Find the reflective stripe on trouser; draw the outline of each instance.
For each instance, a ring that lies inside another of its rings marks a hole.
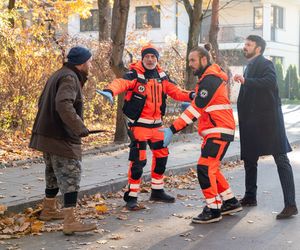
[[[163,147],[163,141],[164,135],[162,131],[158,131],[163,127],[157,128],[133,127],[132,126],[132,130],[135,138],[138,142],[137,144],[138,150],[138,160],[130,161],[128,175],[129,195],[136,197],[140,189],[141,179],[143,172],[143,168],[146,164],[147,160],[146,149],[147,142],[148,143],[152,152],[151,181],[151,187],[154,189],[163,189],[164,185],[163,179],[167,161],[168,155],[169,154],[168,149]]]
[[[210,138],[205,140],[202,146],[201,155],[198,161],[197,169],[198,179],[204,196],[206,200],[207,206],[211,208],[220,208],[222,203],[220,196],[221,196],[223,200],[227,200],[234,197],[234,196],[226,179],[223,175],[220,170],[220,165],[221,161],[225,154],[229,145],[229,142]]]

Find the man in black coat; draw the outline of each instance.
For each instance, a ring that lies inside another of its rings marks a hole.
[[[273,63],[262,55],[266,47],[266,43],[261,37],[254,35],[250,35],[246,39],[243,51],[245,57],[249,60],[243,76],[235,74],[234,80],[241,83],[241,87],[237,103],[239,121],[241,152],[241,159],[244,160],[245,176],[245,184],[246,188],[244,197],[241,201],[242,206],[257,206],[256,198],[257,188],[257,164],[259,156],[268,155],[273,155],[277,168],[283,192],[285,208],[278,214],[276,218],[281,219],[287,218],[298,213],[295,200],[295,191],[293,171],[286,153],[292,151],[286,136],[283,117],[276,78],[276,75]]]

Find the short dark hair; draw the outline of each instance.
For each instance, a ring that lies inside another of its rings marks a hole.
[[[248,40],[252,41],[256,43],[257,47],[260,47],[261,49],[261,54],[263,54],[265,50],[266,46],[266,41],[261,37],[257,35],[250,35],[245,39]]]

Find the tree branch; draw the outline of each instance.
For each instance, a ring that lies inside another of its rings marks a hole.
[[[183,0],[184,5],[187,12],[190,18],[192,17],[193,13],[193,9],[191,4],[189,0]]]

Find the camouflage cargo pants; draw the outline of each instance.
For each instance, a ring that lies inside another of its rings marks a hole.
[[[46,167],[45,171],[46,189],[53,189],[58,188],[62,194],[79,191],[80,186],[79,186],[81,178],[81,162],[78,160],[55,155],[47,153],[44,153],[43,156]]]

